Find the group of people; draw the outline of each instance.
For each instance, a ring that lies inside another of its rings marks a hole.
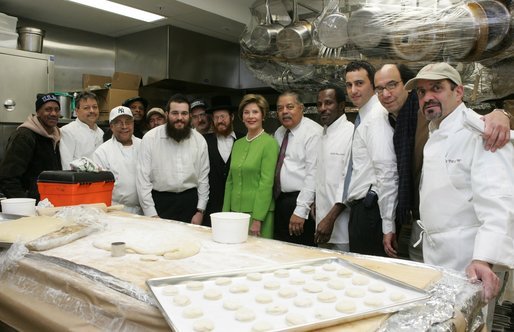
[[[272,137],[262,127],[269,111],[268,101],[259,94],[246,94],[235,108],[228,97],[213,97],[210,109],[202,99],[190,101],[183,94],[174,94],[167,103],[165,111],[153,108],[145,114],[149,121],[142,125],[147,102],[138,96],[111,110],[109,118],[111,138],[103,142],[104,133],[96,125],[98,106],[95,94],[86,91],[77,97],[77,120],[58,130],[59,100],[53,95],[40,96],[36,102],[36,114],[23,123],[9,140],[5,157],[0,164],[0,187],[8,197],[37,197],[36,179],[41,170],[69,169],[69,162],[78,157],[87,156],[116,176],[113,202],[124,204],[130,212],[210,226],[210,213],[222,211],[246,212],[251,215],[250,234],[295,243],[363,254],[398,257],[398,236],[402,232],[413,233],[408,250],[412,259],[459,270],[484,283],[485,299],[490,301],[498,292],[500,282],[494,271],[514,268],[514,147],[509,141],[509,128],[512,124],[511,114],[503,110],[496,110],[483,117],[485,128],[478,133],[469,129],[468,123],[480,116],[463,104],[464,90],[459,73],[447,63],[429,64],[416,75],[404,65],[386,64],[376,69],[367,61],[354,61],[347,65],[344,77],[346,94],[359,113],[353,123],[347,119],[345,90],[337,84],[321,85],[317,95],[318,123],[304,116],[304,105],[298,91],[283,91],[276,101],[278,119],[281,124]],[[234,132],[233,121],[236,114],[247,128],[246,134]],[[423,237],[422,252],[414,246]]]

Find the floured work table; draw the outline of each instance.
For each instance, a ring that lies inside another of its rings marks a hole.
[[[220,244],[212,241],[210,228],[177,222],[131,215],[121,212],[104,214],[105,229],[57,248],[38,252],[27,252],[24,246],[14,244],[10,249],[0,250],[0,321],[21,331],[169,331],[170,327],[164,318],[146,284],[147,279],[227,271],[292,263],[299,261],[337,257],[413,286],[428,290],[444,280],[453,292],[454,276],[446,276],[447,273],[422,264],[393,259],[347,254],[285,243],[279,241],[250,237],[246,243],[232,245]],[[144,230],[158,229],[170,236],[193,242],[200,246],[199,253],[190,257],[181,259],[165,259],[161,257],[144,260],[138,254],[127,254],[121,257],[111,257],[111,253],[93,246],[119,227],[132,232],[130,236],[143,242],[152,241]],[[463,287],[453,294],[448,303],[441,305],[420,304],[417,308],[407,309],[406,319],[421,321],[412,326],[420,327],[429,324],[447,324],[449,330],[462,331],[475,328],[480,322],[473,322],[477,313],[479,293],[463,283]],[[376,316],[322,329],[324,331],[358,331],[393,330],[395,325],[392,314],[381,314]],[[448,301],[448,286],[444,284],[430,292],[431,298],[441,296]]]

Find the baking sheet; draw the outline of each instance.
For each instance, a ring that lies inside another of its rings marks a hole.
[[[245,269],[228,272],[190,275],[148,279],[147,283],[169,325],[176,331],[196,331],[201,322],[210,322],[213,326],[212,331],[255,331],[257,326],[265,321],[268,325],[266,331],[304,331],[348,322],[388,312],[393,312],[406,305],[427,299],[429,295],[425,291],[356,265],[339,258],[328,258],[302,261],[277,266]],[[239,304],[254,314],[256,318],[243,322],[236,320],[237,310],[228,310],[223,307],[227,302]],[[335,308],[342,303],[355,305],[355,311],[351,313],[340,312]],[[335,301],[323,302],[319,299],[320,294],[335,294]],[[219,299],[209,300],[204,297],[213,290],[217,291],[222,295]],[[317,285],[322,291],[314,293],[304,290],[308,286]],[[177,305],[175,301],[186,296],[189,300],[188,305]],[[268,309],[273,308],[287,310],[280,314],[269,314]],[[263,296],[272,300],[268,303],[259,303],[256,298]],[[239,293],[234,292],[235,286],[246,287],[247,291]],[[301,299],[312,304],[306,307],[297,306]],[[288,298],[284,297],[285,290],[292,290],[294,295]],[[196,309],[198,317],[193,318],[185,317]],[[272,283],[279,283],[278,289],[266,289]],[[228,284],[218,285],[220,278],[228,280]],[[378,286],[382,285],[383,291],[370,291]],[[361,297],[353,297],[351,292],[365,294]],[[333,286],[344,284],[343,289],[334,289]],[[170,294],[170,288],[177,293],[168,295],[164,294],[166,290]],[[355,285],[360,282],[365,281],[365,285]],[[201,287],[194,291],[192,286]],[[294,317],[296,323],[290,323]]]

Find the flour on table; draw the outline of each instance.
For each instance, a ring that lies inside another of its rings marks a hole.
[[[185,238],[176,234],[172,234],[165,232],[160,232],[155,229],[138,229],[137,231],[129,230],[113,232],[104,234],[101,238],[93,242],[94,247],[105,250],[110,251],[112,242],[125,242],[127,252],[145,255],[153,255],[162,256],[167,259],[181,259],[196,255],[200,250],[200,246],[195,240]]]

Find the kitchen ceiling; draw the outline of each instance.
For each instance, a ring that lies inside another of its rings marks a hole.
[[[251,17],[250,8],[256,0],[119,0],[112,0],[118,3],[144,10],[167,17],[167,19],[152,23],[148,23],[106,12],[64,0],[0,0],[0,11],[9,15],[104,35],[112,37],[116,37],[165,25],[171,25],[232,42],[238,42],[246,24],[250,22]]]

